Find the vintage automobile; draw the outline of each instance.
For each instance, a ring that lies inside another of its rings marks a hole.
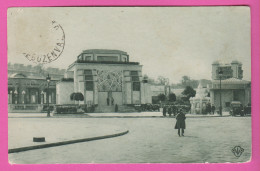
[[[232,101],[230,105],[230,115],[232,116],[241,115],[239,116],[244,116],[244,109],[240,101]]]

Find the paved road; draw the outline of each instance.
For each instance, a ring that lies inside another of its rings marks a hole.
[[[87,123],[95,124],[114,125],[124,127],[130,131],[127,135],[114,138],[81,143],[24,152],[9,154],[9,161],[12,163],[25,163],[29,164],[36,163],[42,164],[47,163],[181,163],[208,162],[212,163],[225,162],[245,162],[250,160],[251,152],[251,117],[214,117],[210,118],[189,118],[186,120],[187,128],[185,133],[185,137],[179,137],[174,129],[175,118],[70,118],[71,124],[80,125],[80,123],[89,124]],[[245,152],[239,157],[235,157],[230,150],[237,145],[243,147]],[[47,123],[55,125],[55,122],[63,123],[64,118],[49,118]],[[37,122],[34,118],[22,118],[28,122]],[[10,122],[17,118],[8,118]],[[38,122],[43,122],[39,119]]]

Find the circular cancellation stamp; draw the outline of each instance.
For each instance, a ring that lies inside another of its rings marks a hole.
[[[63,29],[61,25],[55,21],[51,21],[47,29],[45,29],[44,33],[39,35],[37,37],[40,42],[41,46],[41,48],[34,49],[28,50],[31,52],[26,52],[22,54],[30,61],[39,64],[46,64],[56,60],[59,58],[63,51],[65,46],[65,34]]]

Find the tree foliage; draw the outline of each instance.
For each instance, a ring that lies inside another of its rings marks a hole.
[[[170,93],[168,98],[170,102],[172,102],[176,101],[176,95],[174,93]]]
[[[158,76],[157,81],[160,83],[158,84],[164,85],[168,85],[169,83],[169,79],[165,77],[161,76]]]
[[[163,94],[159,94],[158,97],[159,101],[165,101],[166,100],[166,96]]]
[[[84,95],[82,93],[78,92],[74,93],[73,92],[70,96],[71,101],[72,100],[79,101],[83,101],[84,99]]]
[[[186,86],[186,87],[182,93],[182,95],[186,96],[183,98],[187,101],[191,98],[189,97],[194,97],[196,93],[196,91],[190,86]]]

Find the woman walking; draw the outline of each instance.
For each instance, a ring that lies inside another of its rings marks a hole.
[[[184,136],[184,130],[186,127],[185,121],[186,117],[182,110],[183,109],[180,109],[178,115],[177,113],[176,120],[177,120],[175,125],[175,129],[178,129],[178,135],[180,136]],[[181,130],[181,135],[180,133]]]

